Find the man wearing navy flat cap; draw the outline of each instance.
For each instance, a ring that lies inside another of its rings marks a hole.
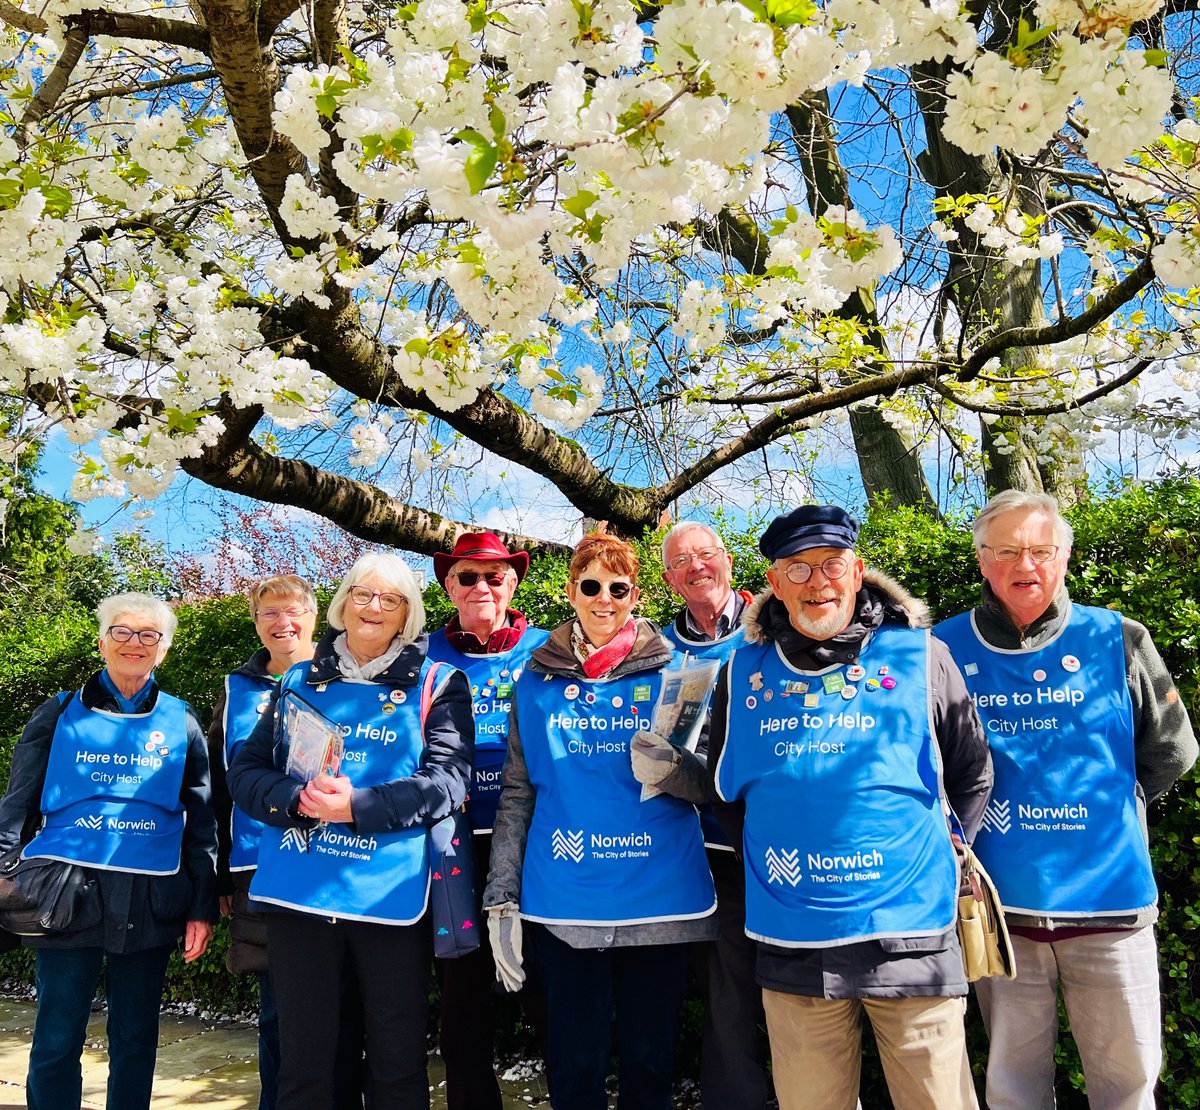
[[[429,638],[429,660],[449,663],[465,672],[471,684],[476,730],[474,775],[466,810],[474,832],[478,876],[487,876],[493,821],[499,799],[513,687],[533,650],[546,641],[548,633],[527,623],[526,617],[511,605],[515,590],[529,568],[529,554],[524,551],[510,551],[494,532],[460,534],[452,551],[433,554],[434,574],[456,607],[456,614]],[[500,1110],[502,1099],[495,1075],[491,1002],[495,975],[492,956],[485,930],[479,950],[456,959],[437,961],[442,991],[439,1046],[446,1066],[448,1110]],[[527,1016],[540,1031],[545,999],[533,997],[527,987],[523,999]]]
[[[762,987],[780,1109],[854,1110],[859,1088],[861,1025],[864,1015],[872,1023],[893,1104],[900,1110],[948,1110],[978,1106],[966,1058],[963,1019],[967,986],[955,928],[959,874],[947,815],[951,806],[969,840],[982,820],[993,777],[987,743],[964,682],[946,647],[929,634],[926,607],[885,575],[866,569],[856,552],[858,521],[838,506],[801,506],[771,522],[759,544],[769,560],[768,586],[743,617],[747,643],[735,650],[722,670],[714,697],[708,767],[720,814],[743,851],[746,874],[746,932],[758,943],[757,980]]]

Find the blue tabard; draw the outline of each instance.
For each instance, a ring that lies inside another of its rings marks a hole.
[[[444,628],[429,636],[428,659],[448,663],[466,673],[471,689],[476,732],[474,772],[467,803],[467,815],[475,834],[491,833],[502,786],[502,771],[507,749],[508,716],[511,711],[513,688],[533,651],[548,639],[546,630],[527,626],[516,645],[507,652],[475,655],[460,652],[449,643]]]
[[[268,676],[261,677],[231,672],[225,679],[225,701],[223,717],[224,745],[224,764],[227,771],[238,749],[248,737],[269,704],[271,694],[277,685],[276,680]],[[229,867],[231,871],[252,870],[257,864],[258,847],[264,826],[234,804],[231,816],[231,847]]]
[[[676,623],[673,619],[662,630],[664,636],[673,643],[679,651],[684,652],[693,657],[706,660],[715,659],[722,663],[726,661],[735,648],[742,646],[745,641],[744,628],[740,625],[728,634],[715,640],[695,641],[685,639],[677,632]],[[735,851],[724,830],[714,815],[710,805],[705,804],[699,808],[702,831],[706,847],[714,850]]]
[[[1134,914],[1155,904],[1156,888],[1137,805],[1133,721],[1119,612],[1073,604],[1058,636],[1038,649],[1004,650],[987,645],[976,631],[972,613],[965,613],[938,624],[935,633],[949,645],[984,724],[993,757],[995,783],[974,848],[997,886],[1005,910],[1064,918]]]
[[[743,846],[746,878],[746,934],[757,940],[788,947],[829,947],[874,939],[943,934],[955,922],[958,879],[941,787],[940,753],[932,735],[928,691],[928,632],[884,624],[868,639],[857,664],[807,672],[791,667],[774,642],[736,649],[727,668],[728,712],[726,739],[715,770],[719,796],[746,802]]]
[[[515,710],[531,783],[537,795],[524,853],[520,906],[523,917],[546,923],[623,925],[704,917],[715,909],[715,895],[695,807],[665,794],[640,802],[641,785],[632,774],[630,742],[638,729],[649,729],[661,682],[661,671],[646,671],[607,681],[559,678],[527,669],[519,682]]]
[[[187,703],[159,690],[153,709],[146,713],[122,714],[86,707],[80,691],[70,698],[57,720],[41,800],[44,825],[24,850],[22,856],[58,859],[104,869],[152,875],[175,874],[179,869],[185,814],[180,795],[187,758]]]
[[[328,823],[315,828],[307,838],[301,829],[264,826],[251,893],[253,900],[328,917],[398,925],[415,923],[426,910],[429,880],[427,829],[423,826],[360,836],[347,823]],[[420,684],[403,689],[341,678],[315,686],[308,683],[309,662],[295,664],[281,680],[281,690],[292,689],[331,720],[341,723],[345,747],[340,773],[349,777],[354,787],[367,787],[411,775],[417,770],[424,745],[419,721]],[[438,690],[453,672],[446,670],[437,683]],[[421,680],[430,662],[422,663]]]

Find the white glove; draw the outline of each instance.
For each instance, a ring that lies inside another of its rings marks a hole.
[[[509,993],[519,991],[526,979],[522,964],[522,920],[519,913],[519,907],[514,903],[507,903],[487,908],[489,937],[496,970],[496,978]]]
[[[632,769],[635,777],[642,784],[653,787],[657,786],[672,773],[682,761],[681,753],[670,742],[650,731],[638,730],[630,745]]]

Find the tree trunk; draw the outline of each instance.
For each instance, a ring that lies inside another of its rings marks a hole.
[[[869,502],[893,508],[903,505],[917,506],[936,514],[937,509],[924,475],[917,450],[902,432],[887,422],[879,406],[867,405],[850,408],[850,422],[862,480]]]

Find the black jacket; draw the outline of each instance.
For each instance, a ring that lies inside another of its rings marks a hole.
[[[217,921],[216,871],[216,827],[211,798],[209,764],[204,732],[193,710],[187,707],[187,751],[180,796],[186,811],[179,873],[169,876],[152,876],[102,869],[92,869],[97,878],[104,913],[100,924],[87,930],[28,940],[33,946],[62,948],[101,947],[110,952],[125,953],[172,944],[182,935],[189,920]],[[14,749],[8,789],[0,803],[0,853],[31,837],[41,823],[40,803],[51,746],[62,704],[54,696],[35,711]],[[85,706],[120,713],[116,700],[97,674],[87,681],[81,695]],[[145,712],[155,705],[160,689],[150,682],[137,711]]]

